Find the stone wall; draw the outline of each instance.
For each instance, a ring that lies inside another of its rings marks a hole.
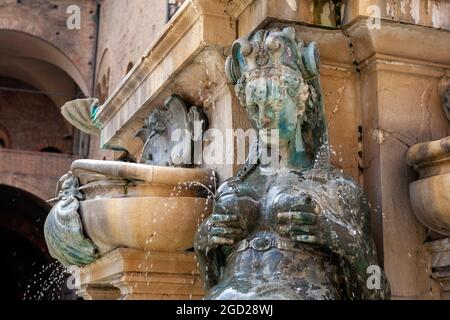
[[[109,89],[109,95],[116,88],[128,72],[136,63],[150,46],[166,23],[167,19],[167,0],[108,0],[101,3],[99,38],[97,61],[97,76],[96,84],[101,84],[104,72],[108,78],[108,68],[109,70],[109,77],[107,85]]]
[[[30,92],[14,91],[15,90],[36,90],[25,84],[15,80],[2,78],[0,76],[0,87],[11,88],[10,91],[0,91],[0,128],[5,131],[8,138],[4,147],[11,149],[26,150],[38,152],[46,148],[53,148],[57,149],[62,153],[72,153],[72,146],[73,140],[72,133],[73,129],[66,126],[65,122],[59,110],[47,96]]]
[[[89,94],[92,87],[93,69],[95,56],[96,18],[96,2],[92,0],[75,1],[69,0],[47,1],[49,0],[2,0],[0,3],[0,30],[9,30],[18,31],[32,35],[49,43],[63,53],[76,67],[81,74],[83,85],[79,84],[85,94]],[[70,14],[67,13],[67,8],[76,3],[80,7],[81,19],[81,29],[69,30],[66,23]],[[71,73],[70,76],[74,77]]]
[[[22,151],[2,149],[0,152],[0,185],[11,186],[28,192],[44,201],[55,197],[56,184],[61,176],[68,171],[72,162],[77,159],[75,156],[56,154],[46,154],[26,151]]]
[[[95,91],[95,96],[99,98],[102,104],[110,96],[119,85],[127,74],[136,64],[157,37],[167,21],[167,0],[108,0],[101,3],[96,72]],[[118,158],[121,153],[101,150],[99,138],[91,136],[89,158],[110,160]]]

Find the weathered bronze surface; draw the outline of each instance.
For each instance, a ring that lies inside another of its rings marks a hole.
[[[79,206],[79,202],[85,198],[79,190],[79,180],[70,173],[68,173],[61,178],[58,184],[56,203],[47,217],[44,228],[45,239],[50,253],[52,257],[58,260],[65,266],[73,266],[71,265],[82,266],[88,264],[96,260],[98,256],[98,251],[96,247],[90,240],[85,237],[83,230],[82,222],[78,212]]]
[[[262,30],[247,38],[236,40],[226,64],[227,76],[236,86],[236,92],[254,127],[260,132],[259,144],[253,148],[246,164],[238,174],[224,183],[218,190],[213,214],[200,227],[196,236],[195,247],[205,285],[208,290],[207,299],[384,299],[390,297],[389,286],[382,271],[379,275],[379,289],[371,288],[367,285],[370,267],[378,264],[374,245],[369,232],[369,207],[364,194],[358,185],[330,166],[328,139],[319,80],[319,55],[315,42],[308,45],[296,41],[294,28]],[[262,148],[279,149],[280,165],[263,164],[261,160]],[[275,142],[267,138],[266,132],[271,129],[279,129],[279,140]]]

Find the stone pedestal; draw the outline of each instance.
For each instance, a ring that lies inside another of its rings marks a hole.
[[[77,294],[87,300],[165,300],[200,300],[204,294],[202,282],[198,272],[195,256],[193,252],[170,253],[166,252],[148,252],[130,249],[118,249],[107,254],[95,262],[80,269],[75,276],[77,288]]]
[[[425,245],[431,254],[431,260],[432,276],[438,283],[440,287],[441,295],[441,299],[446,300],[450,300],[450,238],[445,238],[445,239],[429,242]]]

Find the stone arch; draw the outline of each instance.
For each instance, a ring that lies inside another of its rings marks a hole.
[[[2,184],[0,182],[0,202],[10,201],[12,205],[25,206],[24,202],[30,201],[35,211],[31,210],[27,212],[28,216],[23,219],[38,223],[43,226],[46,216],[52,207],[49,204],[37,194],[31,191],[36,191],[34,190],[26,190],[17,186]],[[47,251],[45,242],[42,234],[34,229],[25,228],[21,225],[17,225],[16,228],[23,228],[17,231],[23,235],[27,233],[33,236],[29,239],[44,252]],[[0,220],[4,221],[0,223],[3,227],[8,222],[4,222],[5,214],[11,214],[8,212],[0,212]]]
[[[37,146],[35,151],[39,152],[54,153],[64,153],[64,147],[60,142],[56,141],[47,141],[38,145]]]
[[[65,10],[74,3],[69,0],[59,0],[57,5],[46,3],[42,1],[8,1],[11,2],[2,6],[6,8],[2,12],[0,22],[0,30],[21,33],[46,42],[50,46],[56,49],[70,61],[76,67],[77,71],[75,72],[65,69],[63,65],[57,65],[73,78],[86,96],[90,96],[91,94],[93,68],[92,67],[95,51],[95,43],[97,4],[95,1],[78,1],[77,5],[82,13],[80,29],[74,30],[69,28],[67,24],[70,14]],[[49,60],[61,61],[63,61],[50,56]],[[77,73],[81,75],[80,80]]]
[[[40,200],[45,202],[47,200],[48,196],[48,191],[42,188],[38,185],[30,183],[31,182],[26,179],[1,179],[1,176],[0,179],[0,186],[4,186],[17,189],[27,193],[28,194],[32,195],[35,199],[40,199]],[[56,189],[56,184],[55,186],[55,191]]]
[[[23,23],[18,25],[0,24],[0,78],[11,78],[25,83],[36,89],[36,94],[44,94],[53,101],[54,105],[58,108],[68,101],[86,96],[90,96],[90,89],[78,65],[80,61],[74,61],[64,52],[55,45],[53,41],[47,41],[44,34]],[[67,122],[63,119],[63,121],[69,133],[65,136],[73,138],[73,146],[69,147],[71,153],[81,154],[85,155],[87,143],[88,137],[80,133]],[[20,26],[23,29],[17,30]]]
[[[27,82],[43,91],[59,93],[63,90],[61,84],[47,79],[41,79],[43,69],[51,69],[52,74],[46,74],[47,77],[54,75],[50,80],[52,80],[56,77],[61,78],[64,74],[77,85],[84,96],[90,96],[90,91],[88,85],[76,64],[63,52],[58,48],[44,39],[20,31],[10,30],[5,30],[0,28],[0,50],[4,56],[1,60],[0,73],[7,77],[13,74],[20,80],[27,78]],[[54,71],[58,74],[53,75]],[[60,105],[60,103],[55,104]]]
[[[54,153],[59,154],[63,153],[62,149],[59,149],[61,148],[51,146],[47,146],[47,147],[40,149],[40,152],[49,153]]]

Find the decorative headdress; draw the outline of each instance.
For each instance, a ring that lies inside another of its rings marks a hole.
[[[277,77],[287,89],[287,93],[294,98],[301,95],[306,83],[309,94],[306,103],[306,109],[302,121],[300,134],[305,137],[305,141],[311,145],[315,165],[324,164],[328,166],[329,162],[328,141],[328,136],[319,78],[320,56],[316,42],[312,42],[307,45],[302,41],[296,41],[295,28],[290,27],[282,29],[261,30],[252,35],[236,40],[232,46],[231,53],[226,62],[226,76],[235,85],[235,89],[242,105],[246,108],[246,86],[249,81],[257,77]]]
[[[232,47],[232,53],[228,58],[226,64],[226,74],[229,80],[235,84],[237,84],[247,72],[251,72],[263,68],[278,68],[281,66],[286,67],[301,73],[304,79],[308,80],[319,76],[320,57],[317,45],[313,42],[306,46],[302,41],[297,42],[295,38],[295,28],[288,27],[280,31],[279,29],[261,30],[251,36],[242,38],[235,41]]]

